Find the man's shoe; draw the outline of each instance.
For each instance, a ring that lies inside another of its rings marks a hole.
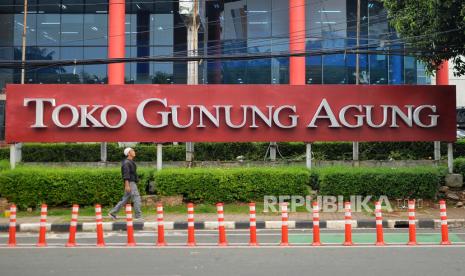
[[[117,216],[111,213],[108,213],[108,215],[111,219],[116,220],[117,218]]]

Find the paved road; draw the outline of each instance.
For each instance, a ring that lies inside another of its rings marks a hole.
[[[167,231],[167,241],[173,245],[162,249],[152,246],[155,236],[148,232],[137,232],[136,239],[140,246],[133,248],[124,247],[125,233],[107,233],[106,241],[109,246],[105,248],[94,248],[94,233],[82,233],[77,237],[81,247],[69,249],[62,247],[67,235],[48,234],[49,248],[34,248],[37,234],[20,234],[17,241],[22,245],[15,249],[5,248],[6,234],[0,235],[0,275],[123,275],[229,275],[304,275],[436,275],[465,275],[465,243],[461,242],[447,248],[427,243],[416,247],[407,247],[400,243],[380,248],[366,244],[352,247],[345,247],[335,244],[318,247],[311,247],[296,243],[296,246],[283,248],[276,245],[279,240],[280,231],[259,231],[259,238],[264,246],[257,248],[244,247],[248,239],[247,231],[228,231],[228,240],[232,246],[225,248],[214,247],[217,238],[216,231],[197,231],[197,241],[203,245],[195,248],[182,247],[185,241],[185,231]],[[301,235],[306,236],[310,232],[298,230],[290,233],[290,240]],[[456,231],[451,235],[460,240],[465,241],[465,231]],[[406,230],[386,231],[386,235],[406,235]],[[372,234],[373,230],[355,231],[354,237]],[[343,235],[340,231],[323,231],[322,236]],[[418,235],[438,235],[437,231],[429,230],[421,230]]]

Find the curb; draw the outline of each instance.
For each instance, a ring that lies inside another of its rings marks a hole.
[[[320,222],[320,229],[344,230],[345,220],[334,220],[324,221],[324,220]],[[383,220],[383,228],[389,229],[404,228],[408,228],[408,220]],[[417,227],[427,229],[439,229],[441,226],[441,220],[426,219],[428,220],[417,220]],[[375,220],[352,220],[352,229],[363,229],[376,228],[376,224]],[[126,222],[104,222],[103,227],[105,231],[126,231]],[[313,229],[313,221],[288,221],[288,229]],[[134,229],[141,231],[156,231],[157,227],[157,222],[134,222]],[[256,224],[257,229],[281,229],[281,221],[257,221]],[[23,223],[16,226],[18,232],[38,232],[40,227],[40,223]],[[249,221],[225,221],[225,229],[249,229]],[[69,223],[55,223],[53,224],[47,224],[47,232],[69,232]],[[187,230],[187,222],[173,222],[165,221],[164,226],[165,230]],[[203,222],[195,222],[195,229],[200,229],[213,230],[218,229],[218,221],[205,221]],[[77,232],[94,232],[96,228],[96,222],[85,222],[77,224]],[[465,228],[465,219],[448,219],[449,228]],[[9,224],[0,224],[0,232],[9,232]]]

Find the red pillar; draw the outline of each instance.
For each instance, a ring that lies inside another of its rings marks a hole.
[[[125,58],[125,0],[109,0],[109,7],[108,30],[108,58]],[[113,64],[108,64],[108,84],[124,84],[125,70],[125,63],[115,63]]]
[[[449,70],[448,61],[446,60],[442,62],[440,66],[437,70],[436,75],[436,84],[439,85],[448,85],[449,83]]]
[[[305,0],[289,0],[289,47],[290,53],[298,53],[305,52],[306,23],[305,14]],[[290,83],[292,85],[305,85],[306,81],[305,56],[298,57],[290,57],[290,67],[289,65]]]

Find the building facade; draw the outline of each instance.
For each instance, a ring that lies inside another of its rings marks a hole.
[[[108,54],[108,0],[29,0],[26,31],[26,60],[64,60],[105,59]],[[200,13],[202,22],[199,32],[199,55],[274,53],[289,53],[289,0],[207,0]],[[168,56],[187,56],[187,33],[184,21],[180,15],[178,1],[154,0],[126,0],[125,57]],[[351,48],[356,46],[357,0],[306,0],[306,34],[302,34],[308,51],[320,51]],[[289,84],[289,57],[280,58],[233,61],[229,60],[201,62],[199,70],[199,84]],[[360,84],[430,84],[430,78],[425,74],[423,66],[413,57],[390,54],[362,54],[360,58]],[[380,1],[361,0],[360,45],[369,49],[398,51],[404,46],[388,22],[386,12]],[[306,57],[306,84],[355,84],[356,55],[339,53],[335,54],[319,54]],[[37,69],[26,70],[25,83],[61,83],[104,84],[108,82],[107,64],[55,66]],[[24,0],[3,0],[0,4],[0,22],[3,29],[0,33],[0,60],[21,60]],[[187,79],[187,62],[140,62],[125,64],[125,83],[184,84]],[[20,83],[21,69],[0,69],[0,89],[4,88],[7,83]]]

